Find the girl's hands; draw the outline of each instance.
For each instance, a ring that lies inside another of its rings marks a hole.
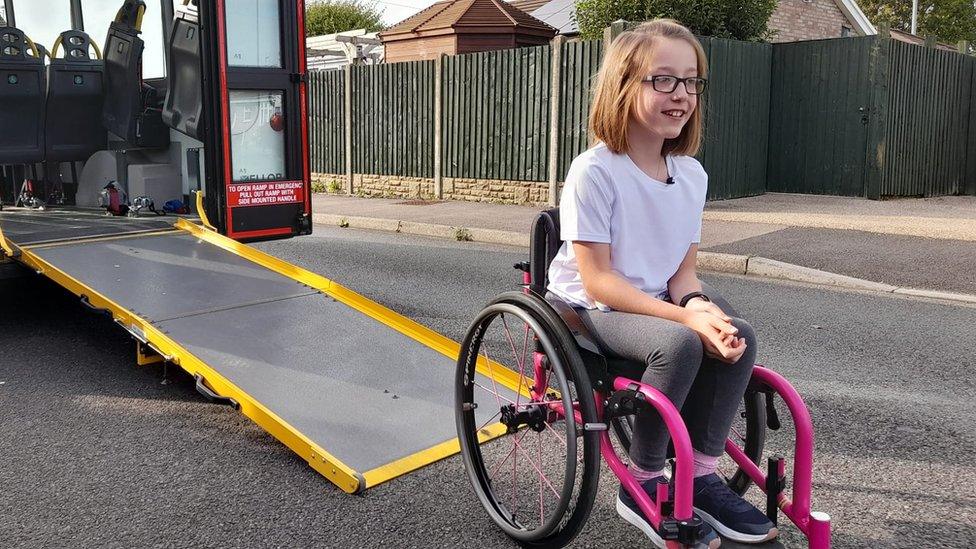
[[[691,310],[684,324],[696,332],[700,338],[707,354],[725,362],[734,363],[744,352],[744,342],[738,343],[735,335],[738,330],[729,322],[709,312]]]
[[[733,364],[737,362],[745,352],[747,345],[745,339],[734,336],[727,336],[724,343],[736,353],[728,357],[724,357],[715,353],[710,352],[710,350],[706,348],[705,353],[706,355],[730,364]]]
[[[687,303],[685,308],[690,310],[710,313],[714,315],[728,323],[731,323],[731,318],[727,315],[714,303],[695,298],[693,298]]]

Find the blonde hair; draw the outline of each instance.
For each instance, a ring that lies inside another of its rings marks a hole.
[[[698,77],[707,78],[707,62],[703,48],[690,30],[672,19],[655,19],[641,24],[631,31],[624,32],[614,40],[606,53],[599,73],[589,120],[589,130],[592,140],[602,141],[612,152],[619,153],[629,150],[628,133],[628,122],[635,113],[637,103],[640,99],[643,85],[642,80],[649,74],[655,37],[680,39],[690,43],[696,52]],[[665,140],[661,154],[687,155],[691,156],[697,154],[702,140],[703,114],[702,96],[698,96],[698,104],[677,138]]]

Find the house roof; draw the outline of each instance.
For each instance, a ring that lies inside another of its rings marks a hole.
[[[509,4],[527,13],[531,14],[532,12],[546,4],[550,0],[510,0]]]
[[[516,31],[555,33],[556,29],[502,0],[444,0],[433,5],[379,33],[381,38],[393,35],[452,29],[456,32],[466,27],[510,29]]]
[[[576,5],[575,0],[546,0],[542,5],[529,13],[534,17],[558,29],[560,34],[567,35],[574,35],[579,33],[579,29],[575,19]],[[517,2],[512,2],[512,4],[517,6]]]
[[[877,31],[870,21],[859,6],[856,0],[834,0],[835,3],[845,16],[852,24],[857,32],[862,35],[876,35]]]
[[[926,42],[926,38],[894,29],[890,29],[889,32],[891,37],[896,40],[920,46],[924,46]],[[956,52],[958,49],[950,44],[938,42],[933,46],[937,49]]]

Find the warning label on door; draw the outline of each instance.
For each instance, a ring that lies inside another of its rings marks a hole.
[[[283,181],[279,182],[247,183],[236,183],[228,186],[228,203],[230,207],[271,205],[287,203],[299,203],[304,201],[304,185],[302,181]]]

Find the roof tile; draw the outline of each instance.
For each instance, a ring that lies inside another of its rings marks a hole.
[[[381,37],[395,34],[426,31],[464,26],[489,27],[508,27],[513,29],[530,29],[556,32],[554,28],[502,0],[446,0],[437,3],[418,13],[388,28],[380,33]]]

